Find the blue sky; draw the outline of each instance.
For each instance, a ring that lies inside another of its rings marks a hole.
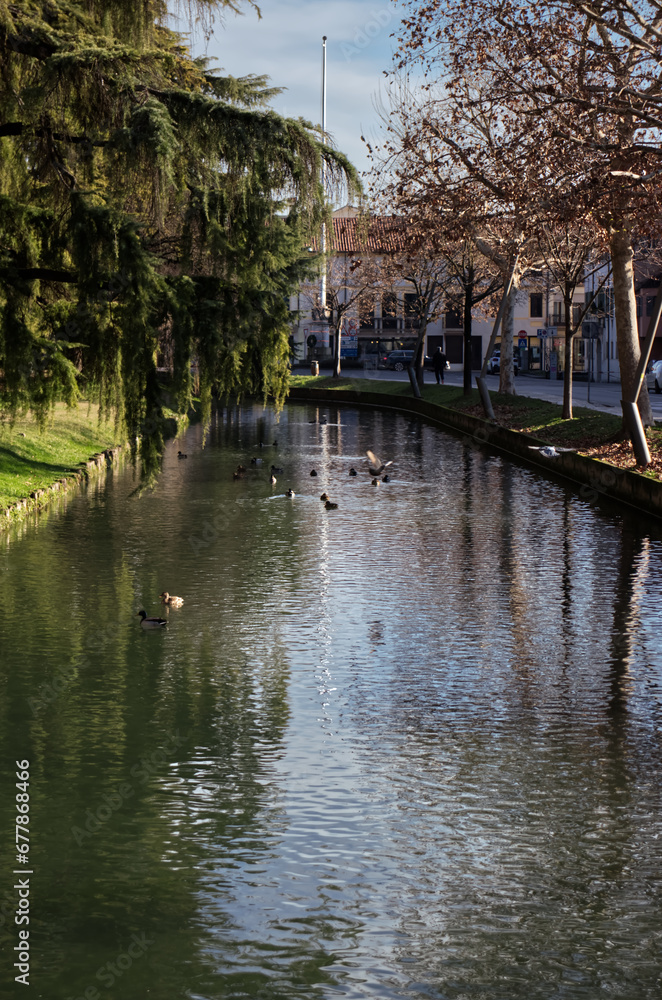
[[[339,149],[346,153],[360,171],[367,171],[370,166],[361,136],[374,137],[378,119],[372,102],[384,78],[383,71],[391,66],[394,41],[390,36],[399,25],[399,5],[391,0],[265,0],[261,4],[262,20],[246,5],[244,16],[226,15],[223,23],[217,22],[212,37],[206,43],[200,34],[192,41],[195,52],[204,52],[228,73],[237,76],[266,73],[274,85],[288,88],[274,101],[273,108],[288,117],[302,117],[319,124],[321,118],[321,85],[322,35],[327,34],[327,127]]]

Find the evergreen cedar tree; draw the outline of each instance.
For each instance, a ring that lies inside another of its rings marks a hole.
[[[82,392],[99,400],[103,414],[114,413],[130,439],[138,442],[143,475],[156,470],[163,445],[164,420],[156,357],[164,354],[173,367],[173,394],[180,412],[186,412],[192,398],[192,368],[197,368],[204,411],[208,415],[212,397],[249,392],[282,403],[288,387],[288,296],[311,270],[310,254],[304,250],[323,215],[322,164],[325,160],[327,183],[359,189],[356,172],[343,155],[322,144],[309,122],[282,118],[267,107],[277,90],[268,88],[264,77],[231,78],[216,74],[203,59],[192,57],[181,36],[167,26],[168,4],[157,0],[30,0],[14,3],[0,0],[0,405],[7,416],[30,409],[43,424],[56,399],[73,404]],[[234,4],[208,1],[188,4],[190,13],[209,20]]]

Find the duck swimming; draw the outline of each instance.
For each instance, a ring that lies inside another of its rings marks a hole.
[[[379,486],[380,484],[380,480],[376,477],[371,480],[371,485],[374,486]]]
[[[184,601],[181,597],[171,596],[168,592],[164,592],[158,596],[162,599],[162,604],[174,607],[178,607],[183,605]]]
[[[320,500],[323,501],[328,501],[329,499],[329,497],[327,493],[325,492],[320,496]]]
[[[277,481],[275,475],[271,474],[270,479],[271,486],[276,485]]]
[[[273,474],[283,473],[283,468],[277,467],[276,466],[272,464],[270,472]]]
[[[349,471],[349,476],[357,476],[357,471],[352,467]]]
[[[317,473],[315,469],[314,469],[310,472],[310,476],[312,477],[316,477],[317,475]]]
[[[187,454],[183,453],[180,451],[178,451],[178,459],[185,459],[187,458]]]
[[[325,503],[325,508],[328,510],[336,509],[338,508],[338,504],[327,499]]]
[[[141,626],[144,628],[156,628],[167,625],[166,619],[153,616],[147,616],[146,611],[142,610],[137,613],[137,616],[141,617]]]
[[[296,495],[294,491],[291,488],[287,490],[286,495],[289,498],[294,498]]]

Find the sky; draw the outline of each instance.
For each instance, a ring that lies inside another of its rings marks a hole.
[[[272,102],[274,110],[288,117],[302,117],[317,124],[321,121],[322,36],[327,34],[327,127],[335,146],[348,156],[360,172],[369,171],[370,164],[361,135],[375,139],[379,118],[372,102],[385,80],[383,71],[391,66],[394,41],[389,35],[398,29],[401,7],[392,0],[263,0],[259,3],[262,19],[247,4],[243,16],[225,15],[223,23],[217,21],[211,38],[207,42],[200,31],[190,37],[195,54],[204,53],[230,75],[268,74],[272,85],[288,88]]]

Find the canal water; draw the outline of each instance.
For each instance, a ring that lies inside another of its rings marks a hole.
[[[156,490],[139,497],[131,469],[120,470],[3,538],[0,548],[1,997],[28,995],[16,981],[18,881],[29,881],[29,996],[57,1000],[234,1000],[369,1000],[499,1000],[659,998],[662,973],[660,726],[662,715],[662,533],[647,521],[586,501],[555,482],[408,417],[369,411],[290,405],[281,416],[248,407],[219,416],[204,443],[199,426],[169,447]],[[18,861],[14,834],[16,762],[29,761],[29,867]],[[365,449],[393,462],[390,482],[371,486]],[[136,612],[166,615],[166,629],[143,631]],[[165,589],[186,599],[183,607],[165,611],[157,597]],[[269,465],[284,469],[270,486]],[[326,511],[322,491],[339,505]]]

